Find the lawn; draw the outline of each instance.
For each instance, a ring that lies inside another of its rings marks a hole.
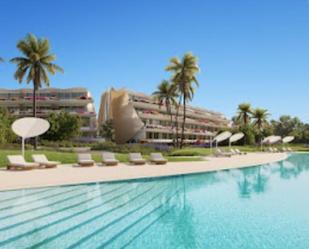
[[[203,157],[212,154],[212,150],[208,148],[187,147],[182,149],[176,149],[169,153],[165,155],[168,160],[172,162],[180,162],[199,161],[203,160]],[[28,149],[25,156],[27,161],[32,161],[31,154],[45,154],[49,160],[59,161],[65,164],[77,163],[77,153],[71,152],[58,152],[54,150],[42,150],[34,151]],[[7,165],[7,161],[6,156],[9,155],[20,154],[20,150],[14,149],[0,149],[0,167],[3,167]],[[251,152],[260,151],[260,147],[254,146],[235,146],[232,148],[237,148],[244,152]],[[309,151],[309,148],[302,145],[288,145],[295,151]],[[122,153],[117,153],[116,158],[121,162],[128,162],[128,154]],[[94,151],[90,153],[92,153],[93,159],[97,162],[101,162],[100,151]],[[221,147],[219,148],[228,150],[230,147]],[[149,159],[148,155],[144,155],[145,159]],[[280,144],[276,147],[280,148]]]

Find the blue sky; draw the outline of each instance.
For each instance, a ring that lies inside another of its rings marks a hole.
[[[161,0],[101,1],[89,0],[44,1],[34,0],[25,1],[7,0],[0,0],[1,19],[0,44],[0,56],[7,60],[17,55],[16,42],[30,32],[40,36],[49,38],[53,52],[57,54],[57,63],[65,69],[65,74],[52,77],[52,87],[64,87],[85,86],[92,92],[98,108],[101,93],[110,86],[123,87],[151,94],[162,79],[168,79],[169,75],[164,69],[170,57],[181,56],[189,50],[199,57],[201,72],[198,76],[200,84],[192,104],[222,112],[229,117],[235,114],[237,105],[242,102],[250,102],[255,107],[267,108],[274,119],[283,114],[295,115],[309,123],[309,107],[308,103],[309,83],[309,0],[216,0],[179,0],[167,1]],[[0,87],[17,88],[19,84],[13,79],[14,65],[6,63],[0,65]]]

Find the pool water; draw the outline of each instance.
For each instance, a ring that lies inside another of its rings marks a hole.
[[[294,154],[284,161],[255,167],[201,174],[111,183],[102,183],[0,192],[0,248],[113,248],[117,249],[124,248],[145,249],[143,248],[164,249],[176,248],[247,249],[309,249],[309,154]]]

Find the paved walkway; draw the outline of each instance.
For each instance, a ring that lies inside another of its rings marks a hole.
[[[283,160],[288,156],[284,153],[248,153],[250,154],[239,156],[234,156],[230,158],[221,158],[209,157],[205,158],[205,161],[193,162],[171,162],[165,165],[155,165],[133,166],[125,164],[121,164],[117,166],[109,166],[111,167],[101,166],[88,167],[83,168],[70,165],[64,166],[60,166],[54,169],[46,169],[27,171],[8,171],[4,169],[0,169],[0,190],[7,190],[24,188],[41,187],[72,184],[96,182],[122,180],[152,177],[156,177],[207,172],[228,169],[247,167]]]

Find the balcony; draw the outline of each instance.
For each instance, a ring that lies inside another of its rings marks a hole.
[[[176,128],[174,126],[173,131],[170,126],[154,125],[148,125],[150,124],[146,125],[146,132],[154,132],[171,134],[176,132]],[[214,136],[216,133],[201,129],[191,129],[185,128],[185,129],[184,133],[187,135],[208,136]],[[181,133],[181,129],[180,126],[178,130],[180,134]]]
[[[227,123],[227,120],[220,115],[219,114],[215,114],[204,111],[203,113],[201,112],[193,112],[191,107],[191,109],[187,110],[187,117],[189,118],[203,120],[218,122],[222,122]],[[142,109],[145,114],[156,114],[163,113],[167,114],[166,109],[167,108],[161,106],[161,107],[157,104],[142,102],[132,102],[132,103],[135,108]],[[172,109],[172,115],[176,115],[177,112],[175,108]],[[181,108],[179,111],[179,116],[183,115],[183,111]]]
[[[91,98],[83,99],[60,99],[54,98],[38,97],[36,102],[38,106],[83,106],[93,102]],[[24,98],[11,98],[6,100],[2,99],[0,101],[0,105],[8,107],[15,106],[17,106],[16,107],[21,105],[26,106],[31,106],[33,102],[33,101],[32,97],[28,97]]]
[[[144,112],[138,111],[138,114],[141,119],[146,119],[155,120],[166,121],[170,123],[170,116],[167,114],[162,114],[160,113],[156,114],[153,112]],[[197,125],[203,127],[221,128],[225,127],[223,123],[222,125],[222,121],[220,124],[216,124],[208,120],[201,120],[189,118],[186,118],[186,124],[195,125]],[[179,117],[178,120],[179,123],[182,123],[182,117]],[[173,117],[173,121],[175,121],[175,117]]]

